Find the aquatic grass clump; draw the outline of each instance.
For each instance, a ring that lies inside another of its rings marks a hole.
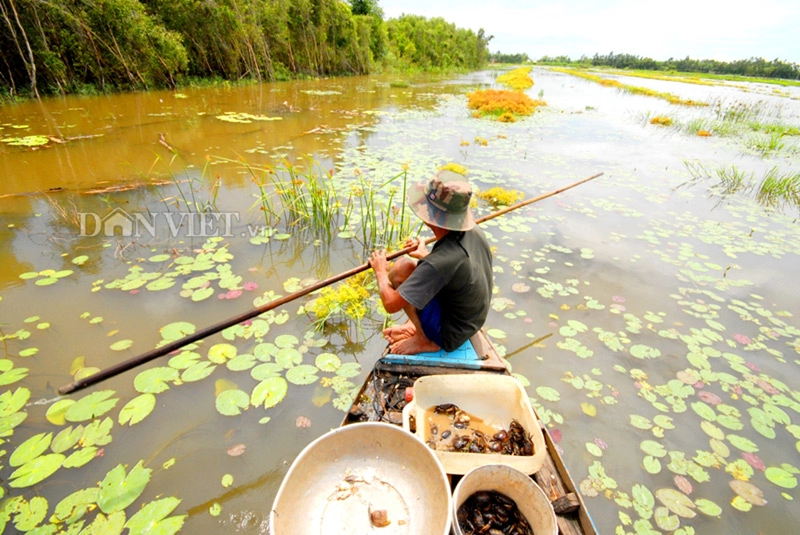
[[[683,185],[693,185],[703,181],[711,181],[716,174],[717,183],[710,186],[709,191],[712,195],[720,197],[722,201],[733,194],[747,195],[753,198],[763,207],[771,210],[778,209],[796,209],[800,207],[800,173],[783,173],[775,166],[765,173],[760,183],[756,184],[754,175],[734,166],[718,168],[713,175],[700,163],[684,162],[693,179]]]
[[[744,141],[746,146],[755,150],[763,156],[776,152],[778,152],[785,148],[785,145],[782,140],[782,136],[777,133],[773,132],[766,135],[756,133],[746,137]]]
[[[524,93],[518,91],[487,89],[468,94],[468,108],[475,110],[473,117],[489,117],[498,118],[506,113],[511,114],[516,117],[530,115],[540,106],[545,106],[546,102],[539,100],[533,100]]]
[[[534,82],[530,76],[530,73],[533,67],[521,67],[512,70],[497,77],[497,82],[502,84],[511,89],[518,90],[524,90],[528,89],[534,85]]]

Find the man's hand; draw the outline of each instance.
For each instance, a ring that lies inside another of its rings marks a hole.
[[[386,250],[382,249],[383,250],[375,250],[372,254],[369,260],[370,265],[377,275],[384,274],[388,273],[388,263],[386,255]]]
[[[425,240],[417,238],[408,238],[405,243],[405,247],[416,246],[416,250],[408,253],[411,257],[418,260],[422,259],[429,254]]]

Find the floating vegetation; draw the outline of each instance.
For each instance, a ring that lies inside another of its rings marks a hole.
[[[530,75],[532,67],[519,67],[497,77],[497,82],[500,83],[513,90],[524,90],[528,89],[534,85],[534,82]]]
[[[368,310],[380,308],[377,297],[377,284],[371,273],[364,271],[349,278],[335,287],[328,286],[320,290],[318,297],[306,306],[306,310],[312,312],[315,318],[314,324],[321,329],[327,324],[333,324],[351,321],[355,323],[361,332],[361,323],[367,314]]]
[[[704,107],[709,105],[707,103],[690,99],[684,99],[680,97],[669,93],[656,91],[648,88],[624,84],[615,79],[604,78],[586,71],[562,68],[553,68],[553,70],[592,81],[607,87],[613,87],[629,93],[664,99],[671,104],[686,106]]]
[[[524,194],[520,191],[507,189],[497,186],[484,191],[477,191],[477,197],[495,206],[510,206],[520,201],[524,198]]]
[[[218,119],[227,122],[248,124],[254,121],[269,121],[282,120],[282,117],[273,117],[261,115],[257,115],[241,112],[225,112],[224,114],[215,116]]]
[[[31,136],[17,137],[8,137],[0,139],[0,142],[8,144],[9,146],[38,147],[45,145],[51,142],[50,137],[43,135],[29,135]]]
[[[515,117],[531,115],[535,111],[537,107],[546,105],[545,101],[533,100],[524,93],[518,91],[486,89],[468,94],[468,107],[476,111],[472,114],[476,117],[489,117],[498,118],[506,114],[510,114]]]
[[[658,115],[650,119],[650,124],[662,126],[671,126],[673,123],[673,119],[667,116],[662,115]]]

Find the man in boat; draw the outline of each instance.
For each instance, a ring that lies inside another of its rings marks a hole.
[[[484,233],[477,227],[469,205],[472,194],[471,186],[462,175],[449,171],[441,171],[431,179],[419,182],[410,188],[407,195],[407,201],[412,210],[432,231],[437,240],[429,253],[423,240],[418,240],[417,249],[409,255],[420,260],[402,283],[395,287],[391,284],[385,250],[377,250],[371,255],[370,264],[376,274],[381,300],[387,312],[394,313],[403,310],[409,319],[405,324],[389,327],[382,332],[390,345],[390,352],[397,354],[414,354],[439,350],[452,351],[458,348],[482,327],[489,312],[492,284],[492,254]]]

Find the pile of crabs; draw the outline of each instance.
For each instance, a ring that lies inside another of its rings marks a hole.
[[[452,403],[438,405],[433,408],[433,413],[439,415],[447,415],[447,428],[442,429],[442,420],[438,419],[434,422],[430,422],[427,444],[433,449],[440,451],[450,451],[476,453],[489,453],[511,455],[531,456],[535,453],[531,436],[516,419],[512,419],[508,429],[497,429],[478,425],[471,425],[475,419]]]

